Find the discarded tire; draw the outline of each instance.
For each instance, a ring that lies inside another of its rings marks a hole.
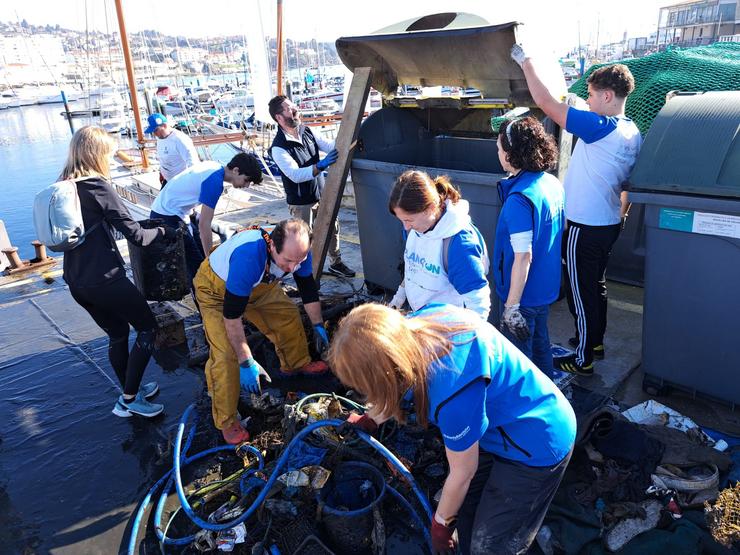
[[[329,481],[320,492],[319,499],[323,524],[334,548],[342,553],[353,554],[369,553],[372,549],[371,533],[374,527],[374,518],[373,509],[383,498],[386,484],[380,471],[370,464],[359,462],[342,462],[335,468]]]
[[[158,240],[143,248],[128,242],[130,259],[135,285],[148,301],[172,301],[182,299],[190,290],[190,281],[188,277],[183,236],[179,236],[177,240],[173,242]],[[153,220],[149,219],[138,222],[144,229],[151,229],[165,225],[162,220]],[[184,234],[185,228],[184,222],[180,222],[179,226]]]

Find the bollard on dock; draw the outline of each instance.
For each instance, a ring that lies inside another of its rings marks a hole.
[[[38,262],[45,261],[47,258],[45,247],[45,245],[38,240],[35,240],[30,243],[33,245],[36,255],[32,262]]]
[[[18,247],[12,247],[7,248],[3,248],[2,251],[7,257],[10,263],[11,269],[18,269],[23,266],[22,262],[18,254]]]

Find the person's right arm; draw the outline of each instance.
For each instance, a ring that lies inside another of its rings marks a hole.
[[[239,364],[252,357],[243,328],[242,317],[247,306],[251,292],[255,283],[259,281],[264,270],[266,259],[266,248],[260,249],[258,244],[248,243],[235,249],[230,258],[223,305],[223,319],[227,336]]]
[[[88,189],[102,209],[104,219],[117,230],[129,241],[139,246],[146,246],[164,236],[164,228],[144,229],[140,224],[132,219],[128,210],[118,195],[104,179],[100,178]]]
[[[212,231],[211,227],[218,201],[222,194],[224,189],[224,169],[218,169],[205,178],[201,184],[201,188],[198,201],[201,203],[200,217],[198,225],[201,241],[205,255],[209,255],[212,247]]]
[[[504,304],[508,307],[519,304],[526,284],[532,261],[533,219],[533,208],[523,195],[516,194],[509,197],[504,208],[506,221],[510,236],[510,244],[514,254],[514,259],[511,270],[509,292]]]
[[[569,105],[556,99],[545,85],[540,78],[535,64],[531,58],[526,58],[521,66],[525,76],[530,93],[534,101],[541,110],[562,128],[566,127],[567,116]]]
[[[227,336],[239,364],[252,357],[251,351],[246,340],[241,314],[238,318],[226,318],[224,315],[224,324]]]
[[[478,466],[479,442],[489,425],[485,404],[486,394],[486,382],[481,378],[471,383],[449,400],[439,412],[438,422],[445,446],[446,455],[449,466],[449,472],[443,487],[436,513],[442,520],[448,520],[457,516],[468,491],[471,482],[476,473]]]

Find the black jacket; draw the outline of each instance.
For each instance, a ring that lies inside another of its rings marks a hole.
[[[132,219],[125,205],[109,183],[104,178],[91,177],[77,182],[77,186],[85,229],[89,230],[102,219],[103,223],[86,235],[82,244],[64,253],[64,280],[70,287],[94,287],[104,285],[126,276],[124,262],[117,248],[112,232],[112,227],[121,232],[126,239],[140,246],[147,246],[163,235],[161,228],[145,229]]]
[[[311,131],[308,127],[303,127],[301,137],[302,144],[287,140],[282,129],[278,128],[275,138],[270,148],[277,147],[281,148],[288,152],[300,168],[308,167],[317,163],[320,158],[319,146]],[[312,180],[299,183],[294,182],[281,173],[287,204],[292,205],[301,205],[314,204],[319,201],[324,185],[324,179],[323,172],[319,172]]]

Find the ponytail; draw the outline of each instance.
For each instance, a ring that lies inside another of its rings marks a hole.
[[[456,204],[461,198],[460,192],[454,187],[450,181],[448,176],[442,175],[435,178],[433,182],[436,190],[440,197],[440,204],[444,205],[445,201],[449,200],[452,204]]]
[[[432,207],[438,207],[443,210],[446,201],[450,200],[454,205],[460,200],[461,196],[458,190],[454,188],[447,176],[439,176],[433,180],[427,173],[416,170],[408,170],[398,177],[391,192],[389,199],[389,212],[395,216],[395,209],[400,208],[406,212],[413,214],[417,214],[425,211]]]

